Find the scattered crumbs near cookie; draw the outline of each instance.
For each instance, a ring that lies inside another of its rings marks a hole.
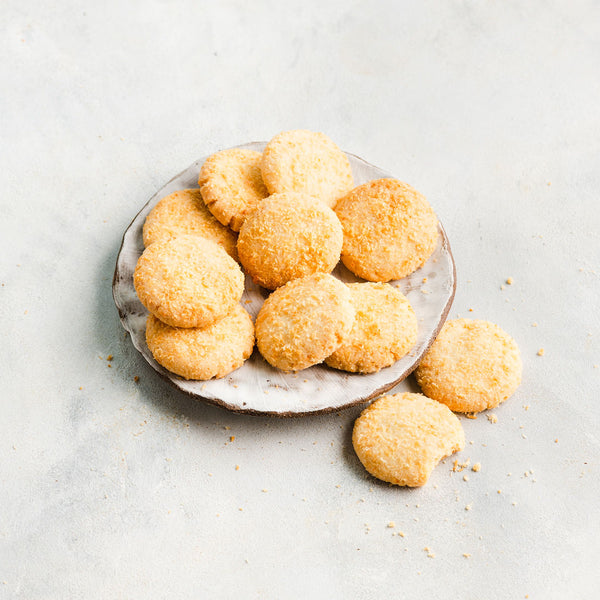
[[[209,471],[208,476],[212,477],[214,475],[210,472]]]
[[[474,413],[464,413],[464,416],[469,419],[474,420],[478,419],[477,418],[477,415]]]
[[[518,505],[517,504],[517,502],[516,501],[512,501],[511,505],[512,504],[514,506]]]
[[[471,556],[471,554],[469,553],[464,553],[461,555],[465,558],[470,558]]]
[[[502,492],[501,488],[500,490],[499,488],[497,491],[498,494],[501,494]]]
[[[600,366],[600,365],[596,364],[594,364],[593,367],[594,369],[598,369]]]
[[[557,437],[554,441],[554,443],[559,443],[557,442],[559,441]]]
[[[135,383],[138,383],[140,379],[139,376],[135,375],[133,379]]]
[[[235,436],[230,436],[229,441],[232,442],[235,440]]]
[[[395,528],[395,523],[394,521],[390,521],[387,525],[387,528]]]
[[[529,410],[530,406],[531,405],[523,405],[524,410],[527,411]]]
[[[487,418],[490,423],[497,423],[498,419],[497,415],[495,413],[491,413],[487,415]]]
[[[244,510],[243,509],[242,507],[238,507],[240,508],[238,509],[240,512]]]
[[[523,439],[527,439],[527,436],[523,433],[521,433],[522,440]]]
[[[471,468],[471,470],[475,472],[479,472],[481,469],[481,463],[477,462],[476,464],[475,462]]]
[[[245,304],[249,304],[253,301],[249,300],[245,300],[244,304],[245,302]]]
[[[501,290],[504,290],[505,289],[505,285],[503,283],[500,287]]]
[[[531,326],[533,327],[537,327],[538,325],[538,323],[537,322],[533,322]]]
[[[108,361],[112,361],[113,359],[113,355],[111,354],[107,356],[106,360]]]
[[[267,493],[268,491],[268,489],[264,488],[261,490],[263,493]]]
[[[513,280],[512,277],[508,277],[506,281],[506,284],[511,285],[513,284]]]
[[[473,440],[469,440],[469,444],[472,445],[474,444],[474,441]]]
[[[425,547],[424,550],[426,553],[427,551],[427,556],[430,558],[435,558],[435,554],[429,547]]]
[[[235,470],[238,471],[240,470],[240,466],[236,464],[235,466]]]
[[[201,390],[205,390],[206,388],[206,384],[202,384],[201,389]]]
[[[426,278],[425,276],[422,280],[422,283],[426,283],[428,280],[427,276]]]
[[[538,356],[542,356],[546,353],[545,352],[544,348],[540,348],[537,353]]]
[[[79,390],[83,390],[83,387],[81,386],[80,385]]]
[[[429,294],[430,292],[429,290],[422,288],[421,291],[422,294]]]
[[[463,474],[463,479],[465,482],[469,481],[469,478],[467,474],[465,474],[464,476]]]
[[[469,504],[468,503],[465,507],[465,511],[470,511],[472,508],[473,507]]]
[[[469,308],[469,310],[468,308],[469,312],[473,312],[473,308]]]

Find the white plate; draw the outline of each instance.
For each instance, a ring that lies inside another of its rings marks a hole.
[[[113,296],[124,328],[130,333],[133,344],[155,370],[179,389],[191,395],[234,411],[279,416],[293,416],[338,410],[370,399],[390,389],[409,375],[417,365],[439,331],[448,313],[455,293],[456,281],[455,267],[448,240],[441,225],[438,245],[434,253],[423,267],[404,279],[393,282],[408,298],[416,313],[419,325],[417,342],[409,354],[391,366],[373,374],[353,374],[335,370],[323,365],[317,365],[294,374],[282,372],[270,366],[255,349],[250,359],[240,368],[222,379],[206,381],[188,381],[169,372],[155,361],[145,342],[145,321],[148,313],[137,298],[133,283],[133,274],[138,259],[143,251],[142,230],[145,218],[158,201],[174,191],[197,187],[198,172],[207,157],[203,157],[170,181],[152,197],[136,216],[124,234],[121,248],[117,260],[113,283]],[[356,186],[371,180],[393,176],[351,154],[347,154],[351,165]],[[255,285],[248,276],[242,303],[254,319],[269,291]],[[361,281],[340,263],[333,274],[345,282]],[[265,142],[254,142],[237,147],[263,151]]]

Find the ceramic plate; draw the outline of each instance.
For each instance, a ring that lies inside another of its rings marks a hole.
[[[390,389],[405,378],[413,371],[439,331],[448,313],[455,293],[456,281],[455,267],[448,240],[441,224],[437,248],[424,266],[406,278],[391,283],[409,298],[418,319],[418,341],[409,354],[391,366],[372,374],[353,374],[335,370],[323,365],[317,365],[294,374],[282,372],[270,366],[255,349],[250,359],[240,368],[222,379],[206,381],[188,381],[169,372],[155,361],[145,342],[145,321],[148,313],[139,301],[134,290],[133,275],[137,260],[143,251],[142,230],[145,218],[159,200],[177,190],[197,187],[198,174],[206,156],[194,163],[170,181],[151,198],[136,216],[125,232],[117,260],[113,283],[113,295],[123,326],[129,333],[135,347],[155,370],[179,389],[199,399],[213,403],[234,411],[277,416],[295,416],[333,411],[369,400]],[[356,186],[374,179],[393,176],[351,154],[347,154],[351,165]],[[254,319],[269,291],[255,285],[248,276],[242,303]],[[340,263],[333,274],[345,282],[363,281],[351,273]],[[265,148],[265,142],[253,142],[238,147],[261,151]]]

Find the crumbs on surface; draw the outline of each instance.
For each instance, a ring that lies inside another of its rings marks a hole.
[[[506,280],[506,284],[511,285],[513,284],[513,279],[512,277],[508,277]]]
[[[478,462],[474,464],[473,465],[471,469],[471,470],[475,472],[479,472],[481,468],[481,463]]]
[[[491,413],[487,415],[487,418],[490,423],[497,423],[498,419],[497,415],[495,413]]]
[[[545,352],[544,348],[540,348],[537,353],[538,356],[542,356],[546,353]]]

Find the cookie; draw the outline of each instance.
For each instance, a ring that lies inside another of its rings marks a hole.
[[[254,282],[268,289],[275,289],[294,279],[318,272],[330,273],[339,261],[343,240],[342,227],[334,211],[323,203],[305,194],[291,192],[272,195],[261,203],[259,207],[247,218],[240,231],[238,242],[238,252],[241,263]]]
[[[263,153],[261,168],[262,176],[267,188],[271,194],[283,192],[302,192],[317,198],[333,208],[338,200],[353,188],[353,178],[351,168],[346,156],[326,134],[303,130],[293,130],[280,133],[270,140]]]
[[[405,277],[424,264],[434,251],[438,238],[437,217],[425,198],[409,185],[393,179],[381,179],[371,181],[354,189],[337,203],[335,211],[341,221],[344,232],[344,241],[341,258],[345,266],[356,275],[370,281],[388,281]]]
[[[153,314],[163,322],[174,327],[206,327],[229,313],[240,299],[244,289],[244,276],[238,264],[216,243],[195,235],[184,235],[162,242],[157,242],[147,247],[139,259],[134,274],[134,286],[141,303]]]
[[[424,394],[446,405],[453,411],[472,413],[495,407],[512,395],[521,382],[522,366],[519,349],[515,341],[497,325],[484,320],[456,319],[445,323],[438,336],[416,370],[416,378]]]
[[[297,371],[321,362],[339,347],[352,328],[355,312],[350,300],[349,288],[331,275],[318,273],[290,281],[271,294],[264,303],[256,319],[256,334],[257,346],[263,357],[273,366],[286,371]]]
[[[331,367],[352,372],[367,373],[375,372],[394,363],[405,355],[414,345],[417,339],[417,319],[413,309],[408,300],[403,294],[388,284],[382,283],[357,283],[348,285],[351,295],[351,300],[356,312],[354,324],[350,333],[339,348],[331,355],[325,359],[325,363]]]
[[[426,483],[432,471],[441,459],[464,448],[465,438],[462,426],[457,417],[445,406],[420,394],[401,393],[381,397],[364,410],[354,424],[352,440],[356,454],[368,472],[375,477],[384,481],[401,486],[418,487]]]
[[[228,315],[205,328],[176,328],[165,324],[152,315],[148,316],[146,330],[146,342],[156,361],[170,371],[186,379],[203,380],[223,377],[241,366],[252,353],[254,342],[254,328],[250,315],[237,303]]]
[[[250,150],[234,148],[218,152],[209,157],[204,163],[201,168],[198,181],[203,200],[210,211],[222,225],[228,226],[234,231],[238,232],[247,215],[253,211],[268,194],[262,179],[260,166],[262,153]]]
[[[143,228],[143,240],[145,248],[158,241],[164,241],[185,234],[196,234],[213,241],[222,246],[232,258],[237,259],[237,252],[236,247],[237,237],[231,230],[219,223],[207,208],[203,200],[199,189],[187,189],[172,193],[159,201],[147,216]]]

